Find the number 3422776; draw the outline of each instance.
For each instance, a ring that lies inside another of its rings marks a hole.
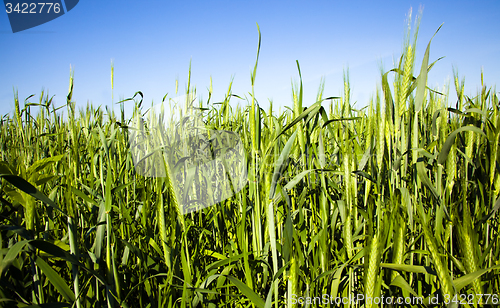
[[[60,3],[17,3],[15,6],[11,3],[5,3],[7,14],[15,13],[26,14],[31,14],[54,13],[58,14],[61,10]]]

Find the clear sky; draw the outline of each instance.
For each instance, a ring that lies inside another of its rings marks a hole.
[[[79,107],[90,102],[95,105],[110,106],[119,99],[131,97],[137,91],[143,91],[146,104],[159,103],[165,94],[175,98],[175,80],[179,78],[179,91],[185,90],[190,59],[192,63],[192,84],[196,84],[198,95],[207,100],[210,75],[213,79],[214,101],[221,101],[233,77],[233,93],[244,97],[251,91],[250,72],[255,62],[258,38],[256,23],[261,27],[262,43],[255,88],[256,98],[265,107],[269,98],[278,106],[291,106],[291,80],[299,80],[295,61],[299,59],[304,83],[304,106],[312,105],[322,76],[326,81],[324,96],[342,95],[344,70],[349,67],[352,96],[358,107],[366,106],[380,81],[380,67],[389,70],[401,53],[408,12],[412,6],[414,17],[422,5],[423,11],[417,48],[418,71],[426,45],[438,27],[445,23],[431,43],[430,61],[445,56],[430,72],[429,85],[442,87],[453,76],[453,66],[466,81],[466,94],[473,95],[480,86],[480,72],[484,69],[484,79],[487,85],[500,85],[500,20],[498,16],[500,1],[275,1],[227,1],[81,0],[75,8],[63,16],[37,27],[12,34],[7,13],[0,13],[0,114],[11,112],[14,107],[13,88],[17,89],[21,102],[32,93],[36,95],[30,102],[37,102],[42,89],[48,90],[57,107],[64,104],[68,90],[70,66],[74,69],[74,99]],[[114,61],[114,97],[113,102],[110,79],[111,60]],[[457,99],[452,90],[449,101]]]

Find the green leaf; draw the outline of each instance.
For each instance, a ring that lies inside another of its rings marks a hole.
[[[284,186],[285,189],[290,190],[302,180],[308,173],[313,172],[319,171],[322,172],[327,172],[340,173],[338,172],[333,170],[327,169],[311,169],[302,172],[297,175]]]
[[[42,175],[44,176],[40,176],[37,180],[34,181],[35,185],[39,186],[49,182],[50,181],[58,177],[59,176],[53,175]]]
[[[334,275],[334,277],[332,281],[331,292],[331,297],[332,295],[335,299],[337,297],[339,293],[338,293],[341,281],[342,281],[342,274],[344,270],[344,268],[347,264],[348,263],[343,263],[336,271]]]
[[[256,72],[258,63],[259,53],[260,55],[261,38],[261,34],[260,29],[258,23],[256,23],[258,31],[259,36],[258,45],[257,55],[256,62],[254,68],[254,69],[251,75],[251,80],[253,86],[255,82]]]
[[[65,212],[60,209],[56,204],[45,195],[41,192],[37,190],[34,186],[27,181],[20,177],[16,175],[8,174],[0,174],[0,177],[2,177],[17,188],[26,193],[43,202],[57,210],[65,216],[69,216]]]
[[[67,251],[56,245],[46,241],[42,240],[33,240],[28,243],[38,249],[53,256],[64,260],[78,266],[85,271],[90,273],[97,279],[102,283],[105,284],[105,279],[98,273],[88,268],[80,262],[75,256],[71,254]]]
[[[268,294],[266,300],[264,308],[272,308],[272,298],[274,288],[272,287],[270,288],[269,289]],[[278,282],[274,281],[273,280],[273,284],[275,284]]]
[[[362,177],[367,178],[365,179],[372,181],[370,182],[376,183],[375,179],[369,174],[363,171],[361,171],[357,170],[359,171],[355,171],[351,172]]]
[[[451,133],[449,135],[446,140],[440,153],[439,152],[438,163],[442,165],[446,162],[447,158],[452,146],[453,145],[457,134],[464,131],[470,131],[478,133],[486,137],[486,136],[483,131],[479,128],[474,126],[465,126],[457,129]]]
[[[96,202],[96,201],[89,197],[83,192],[74,187],[71,187],[71,191],[76,195],[81,198],[85,201],[96,206],[100,205]]]
[[[434,272],[427,267],[422,266],[410,265],[403,264],[387,263],[381,263],[380,266],[382,267],[400,271],[412,272],[416,273],[429,274],[434,274]]]
[[[409,292],[416,297],[418,296],[417,294],[411,287],[408,283],[402,276],[398,274],[391,283],[390,285],[396,286],[400,288]]]
[[[242,293],[250,299],[253,304],[260,308],[264,308],[265,306],[265,301],[256,293],[245,284],[236,278],[231,276],[226,275],[223,277],[225,277],[231,281]]]
[[[27,306],[21,306],[24,308],[61,308],[70,307],[72,306],[68,303],[46,303],[44,304],[38,304]]]
[[[101,142],[104,150],[106,154],[106,156],[109,160],[109,150],[108,141],[107,143],[106,138],[103,131],[101,127],[98,127],[98,131]]]
[[[17,201],[17,203],[22,205],[25,204],[25,200],[22,194],[18,191],[14,189],[7,189],[6,187],[5,192],[10,199],[14,202],[14,205]]]
[[[47,277],[49,281],[61,294],[65,299],[71,302],[75,301],[75,297],[74,294],[69,287],[57,272],[52,269],[41,257],[37,257],[35,262],[42,271]]]
[[[500,268],[500,265],[495,265],[497,266],[493,266],[486,269],[482,269],[472,273],[463,276],[454,280],[453,281],[454,284],[458,293],[461,289],[470,284],[475,280],[484,274],[494,269],[496,269]]]
[[[252,254],[249,252],[245,252],[247,253],[244,253],[234,256],[218,261],[214,262],[207,266],[205,270],[208,272],[209,271],[212,269],[220,267],[232,262],[233,262],[245,257],[246,256]]]
[[[417,172],[418,176],[422,182],[432,193],[436,200],[440,203],[441,203],[440,197],[436,189],[427,175],[426,171],[425,170],[424,163],[420,161],[421,162],[417,162]]]
[[[321,106],[321,101],[319,102],[317,102],[309,107],[289,124],[274,138],[273,143],[283,134],[289,129],[295,125],[301,120],[305,117],[308,116],[309,113],[313,112],[317,112],[320,110]]]
[[[42,240],[32,240],[29,244],[55,257],[57,257],[74,264],[78,265],[79,263],[78,259],[67,251],[56,245],[46,241]]]
[[[48,166],[52,164],[61,160],[64,156],[64,154],[56,156],[55,156],[42,159],[34,163],[28,168],[27,173],[29,176],[44,169]]]
[[[346,118],[343,118],[331,119],[325,122],[322,126],[322,128],[323,128],[330,124],[334,122],[341,121],[347,121],[360,120],[363,118],[361,117],[350,117]]]
[[[397,72],[399,70],[395,69],[393,69],[389,71],[382,75],[382,88],[384,95],[385,100],[389,106],[389,108],[394,105],[394,104],[391,92],[388,81],[387,76],[391,71],[393,71]]]
[[[4,257],[1,263],[0,264],[0,277],[6,272],[19,253],[25,246],[28,242],[27,240],[23,240],[18,242],[12,246]]]
[[[24,227],[20,226],[0,226],[1,231],[2,230],[6,230],[11,231],[17,234],[27,240],[31,240],[33,239],[33,235],[27,230]]]
[[[133,184],[136,181],[132,181],[132,182],[124,184],[118,186],[113,188],[111,192],[112,195],[116,194],[122,190]]]
[[[418,113],[421,109],[423,104],[426,86],[427,80],[428,66],[430,49],[430,45],[433,37],[435,36],[442,26],[442,24],[437,30],[429,42],[426,49],[422,63],[421,70],[416,82],[417,86],[416,94],[414,102],[415,102],[415,112]]]
[[[224,260],[228,258],[227,257],[217,252],[211,250],[205,249],[204,252],[205,255],[208,256],[214,257],[220,260]]]
[[[490,219],[500,208],[500,197],[498,197],[493,207],[493,208],[489,214],[484,216],[481,220],[482,224],[483,223]]]
[[[304,176],[311,172],[318,170],[320,169],[310,169],[312,170],[308,170],[304,171],[297,175],[284,186],[285,189],[290,190],[299,182],[304,178]]]
[[[285,162],[289,155],[296,136],[297,135],[297,131],[295,131],[289,139],[285,145],[285,146],[280,156],[276,162],[273,175],[272,180],[269,197],[269,199],[273,199],[274,197],[277,183],[282,171],[283,165],[284,167]]]
[[[13,170],[15,170],[15,168],[12,168],[8,163],[4,161],[0,161],[0,174],[11,174],[11,175],[15,174]]]
[[[319,135],[318,155],[318,161],[320,165],[321,168],[324,169],[326,165],[326,159],[324,147],[323,138],[323,133],[321,129]]]

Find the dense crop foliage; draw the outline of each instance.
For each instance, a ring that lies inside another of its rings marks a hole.
[[[257,63],[251,77],[252,87],[248,107],[231,105],[231,84],[222,103],[199,102],[204,127],[213,131],[230,131],[240,135],[245,152],[247,182],[240,191],[219,203],[185,214],[178,207],[182,202],[170,168],[163,176],[149,177],[136,172],[130,144],[131,120],[106,108],[90,106],[77,111],[72,97],[73,77],[63,116],[43,92],[38,103],[25,102],[24,108],[15,96],[15,113],[0,120],[0,306],[81,307],[287,307],[302,297],[346,297],[362,294],[368,297],[424,297],[424,303],[438,295],[440,304],[456,295],[497,294],[500,289],[500,242],[499,238],[500,178],[500,107],[497,93],[483,84],[477,97],[464,95],[464,83],[455,74],[455,96],[426,87],[427,75],[434,63],[429,63],[429,44],[420,67],[415,64],[416,33],[414,41],[407,38],[398,66],[382,75],[381,87],[365,109],[353,109],[347,73],[343,96],[324,98],[322,85],[314,102],[303,102],[302,81],[293,87],[293,107],[276,115],[272,105],[265,111],[253,97]],[[134,98],[136,117],[147,110]],[[370,307],[378,304],[361,301],[349,305]],[[201,173],[197,179],[220,176]],[[480,299],[495,304],[495,296]],[[188,83],[186,94],[196,93]],[[167,159],[182,160],[174,155]]]

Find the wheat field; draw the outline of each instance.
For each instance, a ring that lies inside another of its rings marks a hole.
[[[438,61],[431,62],[429,41],[422,62],[416,63],[415,52],[418,31],[409,27],[402,54],[395,68],[381,73],[381,85],[364,109],[353,108],[347,71],[344,80],[344,95],[325,98],[322,82],[315,102],[303,101],[303,89],[299,61],[297,65],[299,80],[293,87],[291,107],[277,114],[271,101],[268,109],[261,108],[254,94],[261,37],[260,30],[256,65],[251,75],[251,91],[246,106],[230,104],[231,99],[238,96],[229,89],[221,102],[211,101],[212,88],[206,101],[188,99],[196,96],[195,88],[187,82],[185,108],[198,111],[198,124],[189,123],[190,113],[182,114],[181,120],[154,133],[149,126],[144,129],[153,143],[142,148],[142,170],[161,170],[162,174],[139,173],[137,156],[132,155],[140,142],[130,144],[131,136],[139,131],[133,125],[148,109],[140,91],[127,101],[135,103],[134,116],[126,118],[121,101],[121,113],[104,106],[78,108],[72,99],[73,75],[66,104],[57,108],[47,94],[41,93],[39,102],[20,101],[16,94],[14,114],[1,117],[0,127],[0,306],[5,307],[346,307],[480,307],[498,304],[500,289],[500,242],[499,238],[500,178],[500,107],[497,92],[483,82],[476,96],[466,96],[463,79],[455,72],[452,86],[438,90],[427,87],[427,78]],[[225,147],[224,157],[217,166],[202,165],[199,159],[180,150],[183,139],[189,147],[226,138],[232,133],[240,141],[241,151],[234,151],[234,144]],[[207,130],[202,139],[178,123]],[[399,297],[423,299],[416,303],[388,303]],[[365,300],[342,303],[327,299],[357,297],[362,295]],[[164,109],[153,116],[153,123],[166,114]],[[215,183],[229,183],[223,188]]]

